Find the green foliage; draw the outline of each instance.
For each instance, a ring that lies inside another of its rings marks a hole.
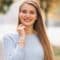
[[[54,47],[54,52],[57,57],[57,55],[60,56],[60,48],[58,47]]]
[[[1,0],[0,3],[0,13],[6,13],[8,10],[10,6],[13,2],[13,0]]]

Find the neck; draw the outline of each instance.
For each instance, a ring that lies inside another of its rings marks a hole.
[[[33,26],[29,26],[25,28],[26,34],[33,34],[34,32]]]

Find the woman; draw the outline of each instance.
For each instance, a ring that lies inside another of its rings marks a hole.
[[[18,23],[17,30],[18,33],[14,34],[13,33],[5,35],[4,38],[4,46],[6,53],[5,51],[6,56],[6,60],[53,60],[53,56],[51,46],[47,37],[46,34],[44,27],[43,21],[42,18],[40,11],[40,8],[36,2],[32,1],[27,1],[23,2],[19,9],[18,19]]]

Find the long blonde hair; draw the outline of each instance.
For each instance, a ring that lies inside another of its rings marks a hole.
[[[34,29],[37,33],[39,40],[41,43],[43,47],[44,51],[44,60],[53,60],[53,55],[50,43],[47,37],[44,26],[41,14],[40,9],[40,8],[36,2],[32,1],[26,1],[20,6],[19,11],[20,13],[21,7],[25,4],[29,4],[35,7],[37,14],[37,18],[36,22],[35,22],[33,27]],[[19,17],[18,18],[18,25],[21,23]]]

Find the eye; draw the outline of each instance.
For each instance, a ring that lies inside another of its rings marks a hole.
[[[34,11],[30,11],[30,14],[35,14],[35,12]]]
[[[27,13],[27,11],[25,10],[20,11],[23,13]]]

